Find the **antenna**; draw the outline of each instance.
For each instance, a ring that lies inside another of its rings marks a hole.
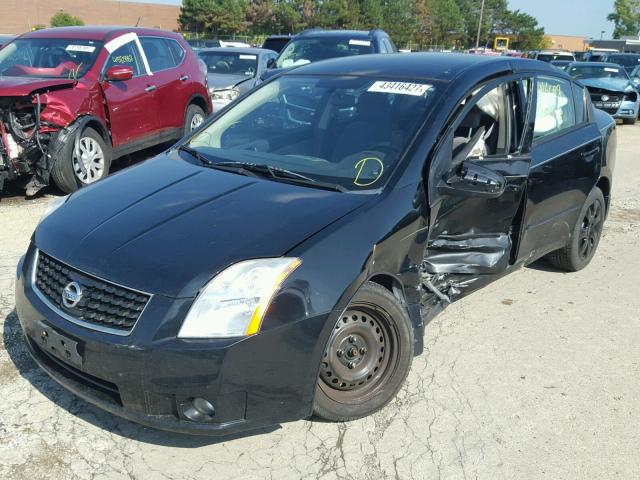
[[[138,27],[142,17],[140,16],[139,16],[137,21],[135,27]]]

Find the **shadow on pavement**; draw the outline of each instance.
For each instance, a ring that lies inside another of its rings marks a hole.
[[[61,386],[42,371],[31,357],[27,349],[16,313],[14,308],[4,319],[3,341],[4,347],[21,376],[43,395],[58,406],[75,416],[102,429],[130,439],[146,443],[177,448],[196,448],[228,441],[270,433],[280,428],[276,426],[223,437],[195,436],[157,430],[139,425],[106,412],[84,401]]]
[[[559,269],[554,267],[545,260],[544,259],[540,259],[526,266],[526,268],[543,272],[563,274],[569,273],[565,270]]]

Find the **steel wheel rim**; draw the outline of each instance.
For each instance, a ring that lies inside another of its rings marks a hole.
[[[395,326],[387,313],[374,306],[368,305],[354,305],[347,310],[335,324],[321,363],[318,381],[319,387],[333,400],[340,403],[362,403],[375,395],[394,371],[398,361],[398,335]]]
[[[90,184],[102,178],[105,170],[105,160],[104,153],[98,141],[90,137],[82,137],[79,142],[78,151],[74,151],[72,162],[74,173],[79,180],[85,184]]]
[[[578,250],[580,258],[583,260],[590,258],[594,253],[598,243],[601,231],[602,221],[602,204],[598,201],[594,201],[587,210],[582,220],[578,244]]]
[[[192,118],[190,124],[190,130],[192,131],[200,127],[204,121],[204,117],[201,113],[196,113]]]

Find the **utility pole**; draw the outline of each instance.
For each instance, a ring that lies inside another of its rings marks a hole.
[[[482,25],[483,18],[484,12],[485,0],[482,0],[481,5],[480,16],[477,35],[476,44],[475,48],[478,49],[480,44],[480,40]]]

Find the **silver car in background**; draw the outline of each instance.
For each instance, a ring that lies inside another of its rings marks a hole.
[[[277,53],[271,50],[259,48],[222,47],[202,49],[197,52],[200,59],[206,64],[207,70],[209,91],[212,101],[214,114],[228,104],[254,87],[259,79],[261,74],[265,71],[270,60],[277,58]]]

